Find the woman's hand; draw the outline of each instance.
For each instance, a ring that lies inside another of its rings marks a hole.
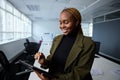
[[[34,58],[38,60],[38,61],[42,66],[45,62],[45,57],[43,53],[39,52],[35,54],[34,57]]]
[[[41,80],[50,80],[50,78],[49,78],[43,75],[45,74],[41,73],[40,73],[36,71],[35,72]]]

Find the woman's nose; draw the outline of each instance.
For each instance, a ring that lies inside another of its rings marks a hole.
[[[62,24],[61,23],[60,28],[65,28],[65,26],[66,25]]]

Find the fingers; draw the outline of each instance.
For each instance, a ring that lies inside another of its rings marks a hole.
[[[49,80],[49,78],[44,76],[44,74],[42,73],[40,73],[36,71],[34,71],[41,80]]]
[[[38,77],[42,79],[42,77],[41,73],[40,73],[36,71],[34,71],[37,75]]]
[[[42,53],[41,52],[37,52],[34,56],[34,59],[39,59],[39,57],[40,57]]]
[[[40,52],[38,52],[34,55],[34,59],[38,60],[38,61],[41,65],[44,64],[45,58],[44,54]]]
[[[48,77],[44,76],[43,72],[42,74],[41,72],[40,78],[43,80],[50,80]]]

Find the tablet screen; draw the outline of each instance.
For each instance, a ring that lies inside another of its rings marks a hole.
[[[41,69],[30,64],[22,60],[19,60],[18,63],[22,64],[30,69],[34,70],[32,71],[38,71],[36,72],[42,73],[46,76],[51,77],[57,77],[48,72],[43,70],[44,69]]]

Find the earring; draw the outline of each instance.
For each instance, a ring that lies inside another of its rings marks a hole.
[[[78,24],[75,25],[78,26]]]

